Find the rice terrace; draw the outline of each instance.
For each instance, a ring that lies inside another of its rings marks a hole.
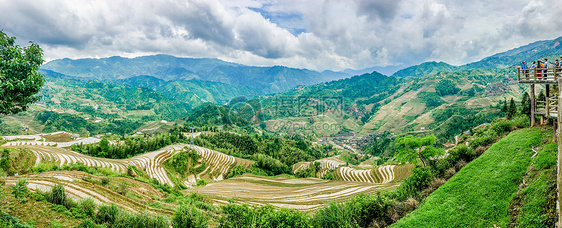
[[[380,0],[290,1],[167,0],[163,1],[0,1],[0,207],[0,228],[123,228],[218,227],[223,228],[268,227],[328,228],[433,227],[562,227],[560,208],[562,117],[557,111],[562,108],[562,68],[561,3],[553,0],[526,1],[384,1]]]

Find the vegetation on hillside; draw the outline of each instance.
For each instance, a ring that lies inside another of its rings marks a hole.
[[[408,216],[397,223],[395,227],[422,227],[451,226],[476,227],[497,225],[504,228],[509,221],[510,215],[507,210],[533,159],[531,158],[533,154],[532,148],[540,146],[544,137],[539,129],[524,129],[511,134],[491,147],[488,151],[474,161],[468,164],[456,175],[427,198],[422,205]],[[484,138],[491,134],[497,134],[496,130],[500,130],[507,125],[503,124],[493,125],[489,131],[480,133]]]
[[[250,135],[246,134],[239,135],[234,133],[220,132],[213,134],[205,134],[201,135],[195,139],[196,145],[219,151],[226,154],[255,161],[254,167],[263,170],[267,175],[287,174],[291,174],[292,165],[298,162],[305,161],[311,161],[322,158],[327,156],[327,151],[319,147],[313,147],[307,142],[297,137],[284,139],[274,135],[266,134],[261,135],[255,134]],[[249,170],[247,171],[236,170],[232,172],[240,174],[247,172],[255,173],[256,171]]]
[[[154,151],[175,143],[183,142],[187,142],[187,138],[175,128],[168,134],[158,134],[150,137],[140,136],[128,137],[115,144],[110,144],[107,138],[103,138],[99,143],[82,145],[83,144],[72,144],[71,149],[80,153],[96,157],[119,159],[124,159],[132,157],[136,155],[145,153],[150,151]]]

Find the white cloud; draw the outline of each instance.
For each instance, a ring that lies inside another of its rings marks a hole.
[[[0,0],[0,28],[10,35],[18,37],[19,42],[31,40],[37,41],[45,51],[46,59],[64,58],[103,57],[117,55],[130,57],[161,53],[187,57],[202,57],[217,58],[249,65],[282,65],[320,70],[328,69],[335,70],[350,68],[358,69],[375,66],[400,65],[408,66],[431,60],[444,61],[456,65],[478,60],[487,56],[538,40],[555,38],[562,35],[562,2],[553,0],[526,1],[522,0],[499,1],[395,0],[166,0],[159,1],[105,0],[90,1],[82,0],[71,1],[55,0],[40,1],[26,0],[14,1]]]

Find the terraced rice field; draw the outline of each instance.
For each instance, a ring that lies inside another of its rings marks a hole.
[[[51,190],[56,184],[60,184],[64,185],[66,194],[71,198],[75,200],[79,200],[88,198],[92,198],[95,202],[109,205],[114,204],[127,210],[136,212],[147,210],[158,213],[171,214],[173,213],[172,205],[161,203],[164,206],[160,208],[147,207],[147,202],[154,202],[154,199],[166,197],[165,195],[150,185],[145,183],[126,178],[116,177],[112,177],[109,184],[105,186],[97,185],[86,181],[82,178],[88,176],[97,181],[96,177],[80,171],[53,171],[44,173],[23,175],[16,177],[9,177],[5,179],[7,185],[14,185],[19,178],[26,178],[28,182],[28,188],[33,191],[40,191],[45,192]],[[136,198],[130,198],[118,193],[115,188],[121,183],[125,183],[128,187],[127,194],[132,194]]]
[[[107,168],[117,172],[126,172],[129,165],[134,166],[141,170],[145,171],[151,178],[157,179],[160,183],[175,186],[162,166],[163,162],[170,158],[175,154],[192,146],[183,144],[167,146],[159,150],[147,153],[130,158],[121,160],[92,157],[62,148],[52,146],[57,144],[53,142],[35,141],[13,141],[2,145],[8,147],[19,147],[23,146],[29,148],[34,154],[36,158],[35,165],[38,165],[41,161],[57,163],[60,166],[79,162],[87,166]],[[203,172],[197,175],[197,179],[204,175],[206,175],[216,182],[224,179],[231,168],[238,164],[248,167],[251,162],[247,160],[237,158],[209,149],[197,146],[191,147],[206,160],[207,167]],[[196,183],[196,178],[190,178],[185,184],[192,185]]]
[[[294,165],[293,166],[293,173],[296,174],[297,172],[308,168],[316,162],[320,163],[321,170],[315,176],[321,178],[325,176],[330,170],[337,169],[334,174],[336,179],[343,181],[361,182],[370,183],[387,183],[393,181],[395,178],[395,168],[400,168],[400,170],[408,172],[407,169],[411,171],[411,167],[399,167],[395,165],[388,165],[376,167],[365,165],[359,166],[363,169],[358,169],[346,166],[346,163],[340,160],[336,157],[332,157],[313,161],[315,162],[300,162]],[[407,172],[404,177],[410,175]]]
[[[211,183],[203,187],[185,190],[186,193],[196,192],[207,196],[219,204],[224,204],[231,200],[256,205],[270,204],[274,206],[294,208],[301,210],[314,210],[318,209],[327,202],[332,201],[340,201],[362,193],[371,193],[386,189],[391,189],[395,188],[399,185],[399,181],[372,184],[374,183],[340,181],[329,181],[316,178],[296,179],[263,177],[250,175],[245,175],[219,182]]]
[[[12,141],[8,142],[2,146],[15,146],[34,145],[54,146],[63,148],[64,147],[69,147],[74,144],[86,144],[97,143],[101,141],[100,139],[92,137],[87,137],[89,138],[84,138],[73,141],[67,142],[59,142],[39,141]]]
[[[336,157],[328,157],[330,158],[325,158],[321,159],[311,162],[300,162],[293,165],[293,172],[295,175],[298,171],[306,169],[316,162],[320,163],[320,170],[316,175],[316,177],[322,178],[324,176],[331,170],[338,168],[338,167],[346,165],[346,163],[340,160]]]

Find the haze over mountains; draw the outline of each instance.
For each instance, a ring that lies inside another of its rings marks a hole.
[[[306,86],[350,77],[379,70],[389,72],[396,70],[393,66],[383,67],[376,67],[360,70],[346,70],[342,72],[326,71],[320,72],[304,69],[298,69],[281,66],[263,67],[249,66],[223,61],[218,59],[200,58],[181,58],[168,55],[155,55],[133,58],[114,57],[97,59],[61,59],[52,61],[42,66],[43,72],[49,76],[69,76],[87,80],[111,81],[132,86],[148,87],[157,90],[170,97],[186,101],[195,99],[223,103],[236,96],[257,96],[266,94],[283,92],[299,86]],[[487,57],[479,61],[459,66],[454,66],[444,62],[427,62],[396,71],[391,76],[402,78],[415,77],[437,73],[443,71],[453,72],[468,69],[501,68],[518,65],[520,61],[525,60],[530,61],[547,56],[555,58],[562,54],[561,37],[553,40],[538,41],[521,47]]]

